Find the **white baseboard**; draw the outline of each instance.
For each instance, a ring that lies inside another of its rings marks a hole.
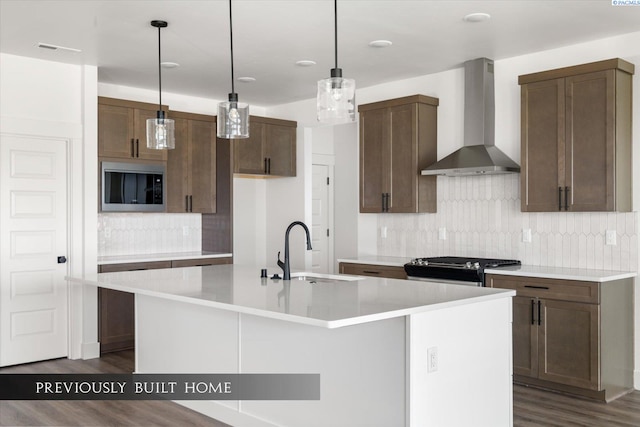
[[[100,357],[100,342],[93,342],[91,343],[82,343],[82,348],[81,352],[83,361],[84,360],[98,358]]]

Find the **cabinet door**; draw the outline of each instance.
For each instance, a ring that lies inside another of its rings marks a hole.
[[[568,190],[568,211],[610,211],[615,209],[615,83],[614,69],[566,78],[566,161],[565,180]]]
[[[234,150],[234,172],[242,174],[266,174],[266,159],[263,146],[266,135],[266,124],[261,122],[254,121],[250,121],[250,138],[233,140]]]
[[[188,212],[189,206],[189,197],[191,185],[191,175],[189,169],[191,147],[189,133],[189,120],[181,118],[175,118],[175,131],[176,145],[175,149],[169,151],[167,158],[167,175],[165,184],[166,188],[167,206],[167,212],[172,213],[181,213]]]
[[[166,161],[167,157],[167,150],[159,150],[146,148],[146,122],[148,118],[157,118],[157,111],[141,109],[135,109],[134,114],[136,147],[135,148],[137,158],[141,159],[159,161]]]
[[[577,387],[594,390],[600,390],[600,365],[599,318],[600,314],[599,305],[561,301],[541,300],[541,324],[538,328],[539,342],[538,378]]]
[[[533,298],[515,296],[513,299],[513,319],[512,323],[513,345],[513,374],[520,375],[537,378],[538,368],[538,351],[537,300]]]
[[[397,213],[417,213],[417,182],[420,172],[417,168],[418,163],[417,158],[417,104],[406,104],[394,107],[390,107],[388,115],[389,127],[390,170],[388,212]]]
[[[266,124],[266,151],[268,174],[279,176],[296,176],[296,129],[292,127]]]
[[[131,108],[119,106],[98,104],[98,155],[101,157],[126,158],[132,158],[135,154],[134,127],[134,114]]]
[[[130,293],[101,288],[99,288],[98,293],[99,315],[99,335],[100,349],[101,353],[133,348],[135,340],[134,321],[134,295]]]
[[[556,79],[523,85],[521,91],[521,210],[533,212],[550,212],[559,210],[564,196],[559,189],[564,186],[564,172],[565,154],[564,150],[565,128],[565,100],[564,79]]]
[[[367,213],[378,213],[382,211],[384,193],[389,191],[387,186],[389,170],[388,164],[390,155],[389,150],[388,109],[376,109],[360,113],[360,212]]]
[[[189,131],[191,146],[191,158],[190,172],[191,192],[190,196],[191,212],[204,213],[216,213],[216,123],[212,121],[189,120]]]

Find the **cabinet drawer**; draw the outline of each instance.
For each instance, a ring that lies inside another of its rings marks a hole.
[[[120,264],[109,264],[99,265],[98,269],[100,273],[115,272],[127,271],[144,270],[150,269],[171,268],[171,261],[155,261],[153,262],[122,263]]]
[[[407,278],[404,267],[388,266],[366,264],[340,263],[339,268],[341,274],[347,274],[367,276],[388,278],[403,279]]]
[[[193,259],[175,260],[171,261],[171,267],[175,268],[178,267],[203,266],[213,265],[230,264],[232,263],[232,257],[225,257],[223,258],[207,258]]]
[[[487,275],[487,284],[491,287],[517,290],[517,296],[528,297],[535,297],[547,299],[591,303],[600,304],[600,287],[598,282],[591,282],[567,280],[548,279],[527,277],[492,275]]]

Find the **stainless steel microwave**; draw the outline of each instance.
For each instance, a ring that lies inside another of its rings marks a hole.
[[[102,161],[101,166],[101,211],[106,212],[165,212],[166,197],[165,190],[165,182],[166,170],[164,165],[116,162]]]

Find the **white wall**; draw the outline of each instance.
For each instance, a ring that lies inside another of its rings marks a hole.
[[[94,100],[97,92],[97,68],[92,66],[77,66],[4,54],[0,54],[0,120],[2,132],[47,136],[68,139],[69,208],[68,212],[72,226],[69,231],[68,273],[74,275],[95,272],[97,267],[97,251],[95,227],[97,214],[97,205],[95,194],[97,183],[96,155],[97,149],[97,107]],[[70,303],[69,358],[86,358],[97,357],[99,353],[97,338],[97,299],[96,290],[70,284]]]

